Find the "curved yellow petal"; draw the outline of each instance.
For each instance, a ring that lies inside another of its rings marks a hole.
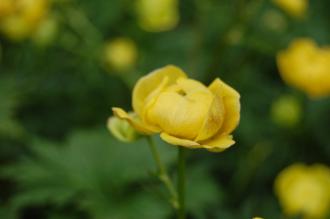
[[[166,77],[168,78],[167,85],[173,84],[178,78],[185,78],[187,77],[185,73],[179,68],[172,65],[169,65],[162,68],[156,70],[139,79],[136,84],[133,90],[132,103],[133,108],[136,113],[140,116],[141,116],[148,97],[162,82]]]
[[[210,140],[199,143],[191,140],[179,138],[168,134],[164,132],[162,132],[160,136],[164,141],[168,143],[173,145],[182,146],[193,149],[202,148],[204,148],[212,152],[220,152],[228,148],[236,142],[232,140],[232,135],[220,136],[218,138],[214,138]]]
[[[198,141],[205,140],[215,135],[219,130],[222,125],[224,118],[224,106],[221,100],[221,98],[215,95],[209,109],[209,112],[207,113],[202,126],[200,130],[199,131],[198,135],[195,139],[195,141]]]
[[[239,122],[240,118],[240,96],[238,92],[218,78],[217,78],[209,85],[209,89],[217,96],[222,97],[225,112],[224,119],[222,126],[219,131],[219,133],[224,134],[230,134],[237,126]]]
[[[137,114],[129,114],[122,109],[120,108],[113,107],[112,110],[115,116],[121,119],[123,119],[127,121],[139,132],[145,134],[151,134],[159,132],[159,130],[155,129],[155,128],[143,123],[136,115]]]
[[[141,109],[140,116],[143,122],[149,124],[148,121],[147,116],[148,110],[155,102],[158,98],[158,97],[161,93],[166,87],[169,79],[167,78],[169,77],[164,77],[162,80],[153,91],[151,91],[149,95],[145,98],[143,108]]]
[[[179,138],[168,134],[164,132],[162,132],[160,136],[164,141],[168,143],[173,145],[182,146],[190,148],[200,148],[200,145],[196,142],[191,140]]]
[[[235,142],[232,138],[232,135],[219,135],[207,140],[199,143],[203,146],[200,146],[212,152],[221,152],[226,149],[235,144]]]

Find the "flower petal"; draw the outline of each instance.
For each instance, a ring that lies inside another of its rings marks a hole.
[[[206,141],[199,143],[203,146],[202,147],[212,152],[221,152],[226,149],[235,144],[235,142],[232,138],[232,135],[220,135],[213,137],[213,138]]]
[[[187,77],[185,73],[179,68],[171,65],[169,65],[162,68],[156,70],[150,73],[138,80],[133,90],[132,103],[134,111],[140,116],[142,115],[143,109],[145,105],[146,100],[151,93],[159,86],[166,77],[168,78],[167,85],[172,84],[179,78],[185,78]]]
[[[123,109],[114,107],[112,110],[115,116],[121,119],[123,119],[129,122],[135,129],[141,133],[146,134],[151,134],[159,132],[159,130],[155,129],[155,128],[143,123],[136,115],[137,114],[131,114],[131,115],[124,111]]]
[[[181,93],[173,92],[169,86],[170,91],[165,90],[159,95],[153,105],[146,108],[147,112],[147,116],[146,117],[147,123],[161,128],[165,132],[169,134],[180,138],[193,140],[197,137],[207,115],[214,98],[214,94],[205,87],[200,87],[198,83],[192,80],[182,79],[187,81],[184,84],[188,86],[179,86],[185,94],[181,95]],[[196,90],[186,88],[193,85],[197,83]]]
[[[190,148],[200,148],[200,145],[198,143],[191,140],[179,138],[168,134],[164,132],[162,132],[160,136],[164,141],[168,143],[173,145],[182,146]]]
[[[236,142],[232,140],[232,136],[230,135],[220,136],[204,142],[203,143],[199,143],[191,140],[179,138],[168,134],[164,132],[162,132],[160,136],[164,141],[168,143],[173,145],[182,146],[193,149],[202,148],[204,148],[212,152],[220,152],[228,148]]]
[[[206,116],[204,120],[203,124],[200,130],[199,131],[198,135],[195,139],[195,141],[198,141],[205,140],[213,136],[218,132],[222,125],[224,118],[224,106],[219,96],[214,95],[214,97],[209,109],[209,111]]]
[[[209,89],[216,95],[220,97],[222,97],[225,112],[223,124],[219,131],[219,133],[224,134],[228,134],[232,132],[237,126],[239,122],[240,118],[240,96],[238,92],[222,81],[218,78],[217,78],[209,85]]]

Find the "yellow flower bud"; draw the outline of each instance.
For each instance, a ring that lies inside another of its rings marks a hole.
[[[201,83],[195,80],[187,78],[186,74],[180,69],[174,66],[167,66],[156,70],[138,80],[133,90],[132,104],[136,116],[135,118],[129,115],[123,110],[119,108],[113,108],[114,114],[118,117],[128,121],[139,131],[146,134],[160,133],[160,137],[165,141],[174,145],[184,146],[190,148],[205,148],[211,151],[218,152],[222,151],[234,144],[231,133],[235,129],[239,122],[240,114],[240,95],[232,88],[217,78],[207,87]]]
[[[316,164],[311,166],[307,166],[303,164],[294,164],[283,170],[278,176],[275,181],[275,191],[277,195],[285,213],[290,216],[302,215],[306,218],[320,219],[325,217],[329,213],[330,205],[330,169],[326,166],[320,164]]]
[[[131,142],[137,139],[139,135],[138,134],[135,130],[127,121],[119,119],[120,118],[115,117],[111,117],[108,119],[107,126],[108,130],[111,132],[114,137],[121,141],[126,142]]]
[[[280,52],[277,56],[277,64],[281,75],[283,79],[286,83],[303,91],[307,93],[311,98],[326,96],[330,94],[330,48],[326,47],[322,48],[318,47],[314,41],[310,39],[303,38],[293,41],[288,49]]]
[[[301,117],[301,107],[299,102],[295,97],[291,96],[283,96],[279,98],[274,102],[273,103],[271,107],[271,117],[274,122],[279,125],[285,127],[292,127],[296,125],[300,121]]]
[[[252,219],[264,219],[260,217],[259,217],[255,217]]]
[[[104,51],[104,59],[108,67],[120,72],[127,71],[131,69],[136,63],[138,54],[136,45],[135,44],[131,39],[125,38],[117,38],[105,44]]]
[[[274,3],[283,10],[290,15],[297,18],[300,18],[305,16],[307,8],[308,8],[308,0],[273,0]]]
[[[137,8],[136,6],[137,11],[138,21],[141,28],[147,31],[154,32],[158,32],[170,30],[174,28],[178,23],[179,19],[178,4],[178,0],[137,0]]]
[[[48,9],[48,2],[45,0],[12,0],[12,7],[10,13],[0,19],[0,28],[3,33],[9,38],[13,40],[21,40],[27,37],[34,32],[42,20]]]

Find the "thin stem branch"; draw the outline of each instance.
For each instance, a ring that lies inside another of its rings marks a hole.
[[[178,191],[178,199],[179,203],[178,214],[178,219],[184,219],[186,218],[185,211],[185,148],[180,146],[178,148]]]
[[[169,176],[165,167],[161,161],[160,156],[158,152],[157,148],[153,140],[149,135],[147,138],[147,139],[152,155],[157,166],[158,172],[158,176],[161,182],[163,182],[163,183],[169,192],[171,197],[170,202],[175,209],[179,208],[178,207],[178,198],[177,193],[175,190],[175,188]]]

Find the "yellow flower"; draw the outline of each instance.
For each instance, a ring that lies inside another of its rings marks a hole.
[[[131,39],[125,38],[118,38],[111,41],[105,45],[104,50],[104,58],[107,65],[115,70],[120,72],[129,70],[130,69],[135,65],[137,58],[137,49],[135,43]]]
[[[137,8],[136,6],[137,11],[138,21],[141,28],[147,31],[154,32],[158,32],[170,30],[174,28],[178,23],[179,19],[178,4],[178,0],[137,0]]]
[[[11,13],[14,9],[14,1],[12,0],[0,0],[0,20],[1,22],[1,18],[6,16]]]
[[[35,31],[39,24],[42,20],[48,9],[48,4],[47,0],[11,0],[11,10],[4,16],[0,20],[0,25],[1,31],[5,34],[10,38],[14,40],[20,40],[25,38]],[[9,0],[4,0],[7,1]]]
[[[319,164],[308,166],[301,164],[294,164],[285,169],[280,173],[275,182],[275,191],[284,210],[287,215],[292,216],[301,214],[307,219],[320,219],[326,216],[330,208],[330,169],[326,166]]]
[[[215,79],[208,87],[195,80],[187,78],[186,74],[179,68],[171,65],[156,70],[138,80],[133,91],[132,104],[136,117],[129,116],[124,110],[117,108],[113,108],[114,114],[118,117],[128,121],[139,131],[145,134],[149,134],[160,133],[160,137],[165,141],[171,144],[192,148],[204,148],[215,152],[222,151],[235,143],[230,134],[235,129],[239,122],[240,116],[240,95],[232,88],[219,79]]]
[[[314,41],[310,39],[302,38],[303,39],[298,39],[292,42],[290,46],[287,50],[279,52],[277,59],[278,68],[281,75],[283,79],[286,83],[304,91],[311,97],[320,97],[325,96],[330,94],[330,47],[319,48]]]
[[[300,18],[305,16],[307,8],[308,8],[308,0],[273,0],[274,3],[283,10],[290,15],[297,18]]]

